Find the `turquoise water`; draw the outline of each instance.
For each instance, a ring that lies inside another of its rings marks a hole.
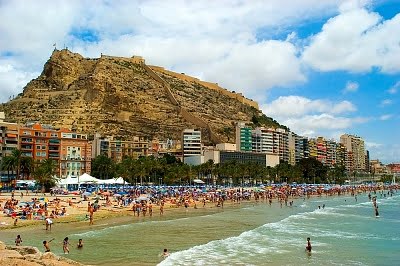
[[[174,253],[159,265],[302,265],[306,264],[319,265],[400,265],[400,196],[388,198],[377,199],[381,217],[375,218],[372,205],[366,196],[359,198],[357,203],[354,198],[335,198],[328,201],[321,199],[301,203],[298,213],[290,215],[279,221],[265,224],[252,230],[247,231],[237,236],[221,240],[212,241],[204,245],[199,245],[186,250]],[[307,236],[311,238],[313,250],[309,257],[305,252],[306,240]],[[317,204],[321,206],[326,203],[325,209],[315,209]]]
[[[275,200],[271,207],[265,202],[255,203],[243,203],[230,208],[192,209],[173,214],[167,209],[164,217],[155,216],[150,218],[127,217],[96,223],[94,227],[89,227],[85,224],[64,225],[55,224],[51,233],[41,229],[20,229],[16,231],[0,232],[2,241],[12,244],[16,234],[21,234],[25,245],[33,245],[43,250],[41,243],[44,239],[56,238],[51,247],[54,253],[61,255],[62,249],[61,241],[66,235],[71,239],[71,253],[65,256],[83,263],[99,265],[280,265],[400,265],[400,196],[381,198],[378,193],[379,218],[375,218],[372,204],[366,195],[359,195],[357,203],[354,197],[323,197],[305,200],[301,199],[294,200],[294,207],[281,207]],[[306,237],[311,237],[313,249],[311,256],[305,253]],[[167,259],[163,260],[160,256],[163,248],[168,248],[171,254]],[[83,238],[85,246],[81,251],[74,247],[79,238]]]

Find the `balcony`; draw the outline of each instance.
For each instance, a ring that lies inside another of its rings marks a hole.
[[[58,139],[50,139],[49,142],[49,144],[58,145],[60,144],[60,140]]]

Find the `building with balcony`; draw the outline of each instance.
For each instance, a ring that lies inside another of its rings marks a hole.
[[[19,129],[19,147],[22,153],[22,156],[30,157],[35,161],[41,161],[45,159],[53,159],[56,163],[58,176],[65,178],[68,176],[78,176],[84,173],[90,174],[91,168],[91,144],[88,139],[86,134],[81,134],[65,129],[55,129],[50,126],[44,125],[37,123],[29,123]]]
[[[141,156],[147,156],[149,148],[149,144],[148,140],[144,137],[136,136],[129,140],[123,140],[116,138],[112,136],[105,137],[101,137],[100,134],[96,134],[93,140],[92,157],[94,158],[100,155],[104,155],[110,158],[116,162],[121,162],[124,157],[131,157],[135,159],[139,158]]]
[[[40,161],[51,158],[59,162],[60,158],[60,132],[57,131],[46,125],[42,125],[38,123],[28,123],[24,126],[19,128],[19,132],[20,142],[19,146],[23,156],[30,157],[35,161]]]
[[[13,150],[18,149],[19,129],[19,128],[18,124],[14,123],[12,123],[4,122],[5,116],[3,112],[0,112],[0,159],[11,154]]]
[[[300,160],[307,157],[308,159],[308,150],[306,153],[306,149],[308,149],[308,139],[304,137],[298,135],[292,132],[288,133],[288,141],[289,159],[288,163],[292,165],[298,164]]]
[[[86,134],[74,133],[76,132],[61,131],[60,134],[61,135],[59,139],[55,139],[49,140],[49,158],[52,158],[52,154],[57,152],[61,152],[60,161],[60,175],[63,179],[69,176],[79,176],[85,173],[91,174],[91,167],[92,143],[88,141],[88,137]]]
[[[340,137],[340,141],[344,146],[346,150],[347,154],[346,163],[346,170],[353,172],[354,171],[364,171],[366,170],[365,161],[365,156],[366,152],[365,151],[364,140],[360,137],[353,135],[345,134]]]

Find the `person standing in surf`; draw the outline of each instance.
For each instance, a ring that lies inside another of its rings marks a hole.
[[[310,240],[310,237],[308,237],[307,240],[306,252],[311,253],[312,248]]]

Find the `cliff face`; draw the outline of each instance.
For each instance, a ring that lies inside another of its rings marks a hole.
[[[1,105],[0,109],[6,113],[7,120],[22,123],[30,121],[37,121],[43,124],[50,124],[56,127],[64,127],[90,134],[97,132],[107,135],[114,135],[128,138],[132,136],[139,136],[180,139],[181,131],[185,128],[201,128],[204,133],[205,140],[213,142],[233,140],[234,136],[233,123],[237,121],[250,121],[254,115],[260,115],[257,104],[237,94],[222,90],[216,85],[212,86],[193,78],[154,67],[148,67],[141,57],[126,58],[106,56],[96,59],[84,58],[80,55],[66,50],[55,50],[45,65],[41,75],[27,84],[19,96],[7,103]]]

